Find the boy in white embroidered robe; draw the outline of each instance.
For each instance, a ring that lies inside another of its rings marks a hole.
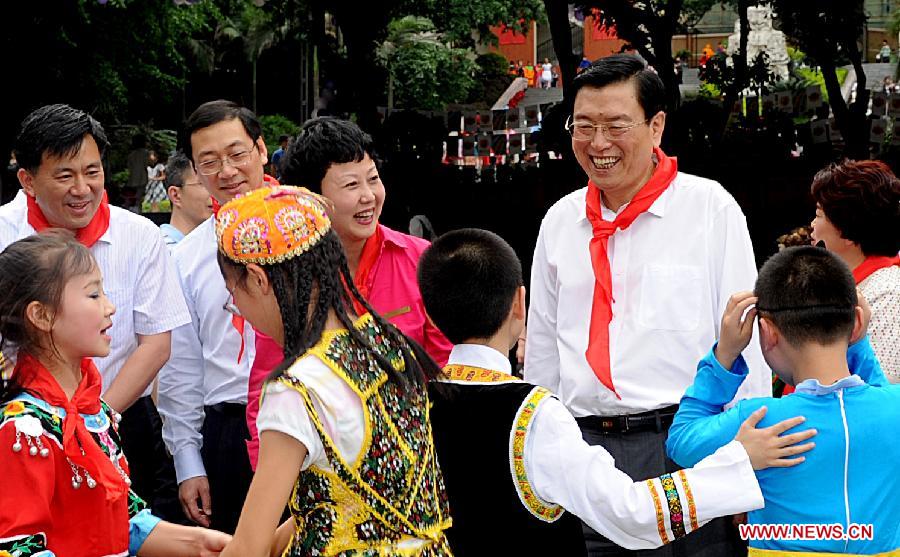
[[[765,430],[753,427],[763,414],[751,416],[735,439],[695,467],[637,483],[615,467],[615,461],[603,447],[585,444],[575,419],[551,392],[513,377],[507,354],[522,332],[526,311],[521,265],[513,250],[497,235],[483,230],[465,229],[444,234],[421,256],[418,272],[419,285],[428,316],[454,344],[443,380],[430,383],[432,429],[436,448],[446,484],[454,524],[447,534],[455,555],[512,554],[585,554],[580,522],[563,511],[568,510],[614,542],[630,549],[655,548],[692,532],[713,518],[759,508],[762,503],[752,469],[770,466],[791,466],[803,459],[778,459],[779,449],[811,437],[812,431],[778,438],[779,434],[803,420],[791,419]],[[797,454],[809,449],[809,444],[788,449],[787,454]]]

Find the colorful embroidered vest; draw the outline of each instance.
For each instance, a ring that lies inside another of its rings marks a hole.
[[[286,555],[292,557],[312,555],[444,556],[450,554],[444,531],[450,524],[450,515],[442,478],[435,455],[429,419],[429,401],[424,385],[416,383],[405,390],[388,379],[387,373],[379,367],[371,353],[352,339],[348,330],[328,332],[307,354],[317,356],[362,399],[368,437],[363,444],[363,455],[357,468],[343,458],[323,426],[309,393],[301,381],[287,374],[277,380],[300,394],[322,441],[331,470],[312,466],[300,474],[289,503],[296,525],[296,532]],[[399,348],[385,336],[367,313],[355,323],[356,330],[383,356],[402,369],[404,365]]]
[[[524,457],[526,440],[531,430],[535,413],[542,401],[553,395],[549,391],[501,372],[468,366],[449,365],[444,368],[447,381],[429,383],[429,391],[432,402],[431,417],[435,446],[446,484],[454,524],[446,533],[455,557],[490,555],[556,555],[577,556],[586,554],[581,521],[557,505],[542,501],[535,492],[525,471]]]

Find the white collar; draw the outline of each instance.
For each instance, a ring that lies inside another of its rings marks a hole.
[[[448,361],[448,365],[462,365],[481,368],[500,372],[511,375],[512,370],[510,362],[507,357],[495,349],[488,346],[477,344],[457,344],[452,349]]]

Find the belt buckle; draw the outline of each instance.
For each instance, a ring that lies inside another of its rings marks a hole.
[[[611,418],[601,418],[601,430],[611,432],[615,431],[615,420]]]

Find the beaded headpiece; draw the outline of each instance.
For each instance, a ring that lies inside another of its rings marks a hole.
[[[236,197],[221,207],[216,217],[216,233],[219,250],[229,259],[240,264],[253,263],[262,265],[278,263],[306,252],[318,242],[331,228],[331,223],[325,209],[328,200],[304,188],[289,186],[278,186],[269,188],[262,188]]]

